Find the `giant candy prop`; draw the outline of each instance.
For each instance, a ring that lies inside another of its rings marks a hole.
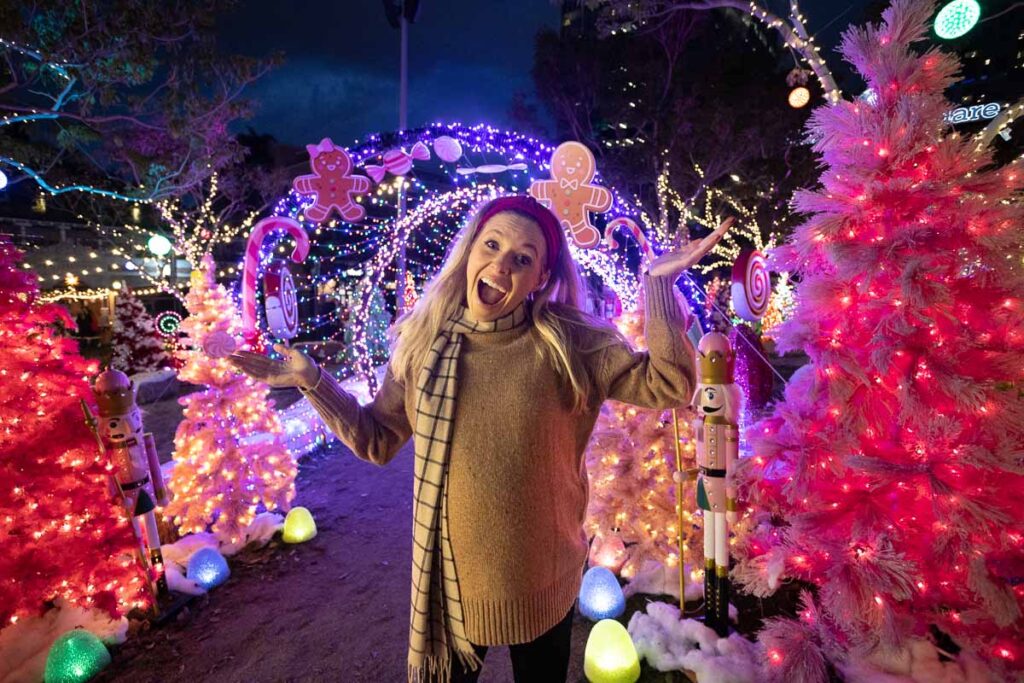
[[[336,211],[344,219],[351,222],[361,220],[365,214],[363,207],[355,203],[355,195],[364,194],[370,190],[370,181],[364,176],[350,175],[353,165],[350,157],[344,148],[336,147],[329,138],[325,138],[317,145],[307,145],[313,174],[300,176],[294,179],[293,186],[296,191],[305,195],[311,194],[315,195],[314,203],[305,209],[304,216],[311,221],[320,222],[328,218],[332,211]]]
[[[261,247],[267,235],[276,230],[284,230],[295,239],[296,245],[290,257],[296,263],[302,262],[308,254],[310,246],[308,235],[298,222],[290,218],[279,216],[273,216],[264,219],[255,225],[248,238],[243,268],[242,303],[243,336],[250,343],[258,337],[256,307],[256,282],[259,272]],[[266,298],[267,318],[272,332],[280,337],[289,338],[296,334],[298,321],[297,302],[290,274],[284,275],[288,270],[283,262],[276,262],[271,270],[274,284],[268,285]]]
[[[592,225],[589,213],[603,213],[611,208],[613,198],[608,190],[591,182],[596,172],[596,163],[593,155],[587,147],[577,142],[566,142],[557,147],[551,158],[551,179],[534,181],[529,188],[529,194],[550,209],[570,233],[574,242],[581,248],[594,248],[601,242],[601,233]]]
[[[605,240],[610,249],[616,249],[619,245],[613,235],[614,231],[619,228],[626,230],[638,243],[645,259],[648,265],[654,260],[655,255],[651,246],[642,230],[636,222],[630,218],[626,217],[618,217],[609,221],[605,229]]]
[[[411,170],[415,160],[430,160],[430,151],[423,142],[416,142],[408,153],[403,148],[397,148],[384,153],[382,165],[368,165],[364,167],[367,174],[378,184],[382,181],[386,173],[398,176],[403,176]]]
[[[733,267],[732,274],[731,294],[734,310],[742,319],[755,323],[762,318],[767,310],[771,293],[771,284],[766,259],[759,251],[747,249],[741,252]]]

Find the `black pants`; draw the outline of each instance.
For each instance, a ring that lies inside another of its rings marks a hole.
[[[533,641],[527,643],[509,646],[515,683],[566,683],[569,661],[573,618],[575,609],[575,604],[563,620]],[[456,656],[452,664],[451,683],[476,683],[481,671],[468,672],[464,671]],[[474,645],[477,656],[483,661],[488,649],[487,647]]]

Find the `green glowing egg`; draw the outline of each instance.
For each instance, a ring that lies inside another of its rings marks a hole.
[[[105,646],[97,636],[84,629],[75,629],[60,636],[50,648],[46,661],[44,677],[45,683],[77,683],[88,681],[101,671],[111,662],[111,658]]]

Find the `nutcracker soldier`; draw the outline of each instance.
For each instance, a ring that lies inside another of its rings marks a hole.
[[[721,637],[728,636],[729,619],[728,612],[730,587],[729,576],[729,526],[738,520],[736,489],[732,479],[735,461],[738,456],[738,426],[743,400],[742,392],[734,382],[735,353],[726,336],[718,332],[709,332],[702,337],[698,345],[699,380],[693,398],[693,405],[698,417],[694,421],[698,469],[697,482],[697,504],[703,510],[705,571],[705,624]]]
[[[136,403],[135,386],[125,374],[116,370],[106,370],[98,376],[93,387],[99,414],[98,421],[83,402],[86,418],[97,437],[102,451],[108,455],[112,464],[111,489],[125,507],[140,545],[142,563],[154,582],[155,593],[158,597],[168,594],[155,512],[157,503],[162,507],[168,501],[152,433],[143,433],[142,417]]]

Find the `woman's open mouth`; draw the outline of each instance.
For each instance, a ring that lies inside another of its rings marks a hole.
[[[494,306],[501,302],[507,294],[507,290],[502,288],[501,285],[486,277],[482,277],[478,282],[477,289],[478,299],[487,306]]]

